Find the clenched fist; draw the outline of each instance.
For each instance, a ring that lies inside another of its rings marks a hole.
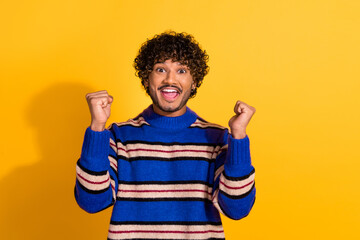
[[[245,137],[246,135],[246,128],[251,118],[255,112],[256,110],[255,108],[243,102],[239,101],[238,100],[234,108],[234,111],[236,115],[232,117],[229,121],[229,125],[232,137],[236,139],[240,139]]]
[[[107,121],[110,116],[110,112],[111,104],[113,101],[113,97],[108,94],[106,90],[102,90],[104,91],[100,91],[86,94],[86,97],[88,105],[90,110],[91,116],[91,124],[90,126],[91,130],[96,131],[102,131],[106,128],[105,127]]]

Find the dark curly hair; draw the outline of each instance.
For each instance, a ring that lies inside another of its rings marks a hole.
[[[166,32],[156,35],[151,39],[147,39],[146,43],[143,43],[134,62],[134,67],[136,71],[136,75],[141,79],[141,83],[149,95],[149,89],[145,87],[145,83],[148,79],[149,75],[152,71],[154,65],[158,62],[163,62],[169,59],[175,62],[180,62],[188,67],[197,87],[191,92],[190,98],[194,97],[197,93],[197,89],[202,83],[204,76],[209,72],[209,67],[207,64],[209,57],[204,49],[203,51],[192,35],[185,33],[177,33],[173,31],[166,31]]]

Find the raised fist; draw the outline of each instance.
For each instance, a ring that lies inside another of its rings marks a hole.
[[[108,94],[106,90],[102,90],[104,91],[100,91],[86,94],[86,97],[88,105],[90,110],[91,116],[91,124],[90,126],[91,130],[96,131],[102,131],[106,128],[105,127],[107,121],[110,116],[110,112],[111,104],[113,101],[113,97]]]
[[[241,101],[237,101],[234,108],[235,115],[230,119],[229,124],[230,129],[231,133],[234,138],[239,139],[244,138],[246,135],[246,128],[249,123],[250,120],[254,114],[256,110],[255,108]]]

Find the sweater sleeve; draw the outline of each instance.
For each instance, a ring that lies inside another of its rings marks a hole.
[[[226,141],[224,146],[221,149],[217,157],[215,165],[215,169],[213,197],[213,202],[218,211],[224,215],[232,219],[238,220],[248,215],[254,203],[256,190],[254,178],[255,174],[255,170],[251,163],[249,140],[248,136],[242,139],[234,139],[231,135],[226,132],[225,137]]]
[[[98,212],[114,204],[116,200],[116,194],[118,186],[117,175],[117,150],[115,136],[112,127],[101,132],[92,131],[90,128],[87,128],[85,133],[81,156],[76,165],[76,173],[75,198],[79,206],[87,212],[92,213]]]

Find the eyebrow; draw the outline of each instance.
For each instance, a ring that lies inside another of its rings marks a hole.
[[[183,67],[188,68],[186,69],[190,69],[191,68],[187,65],[180,62],[177,62],[177,65]],[[165,62],[162,62],[158,61],[154,63],[153,67],[157,64],[162,64],[166,65]]]
[[[158,61],[154,63],[154,65],[157,64],[165,64],[165,61],[160,62],[162,61]],[[178,65],[182,65],[187,66],[187,65],[177,61],[177,62]]]

